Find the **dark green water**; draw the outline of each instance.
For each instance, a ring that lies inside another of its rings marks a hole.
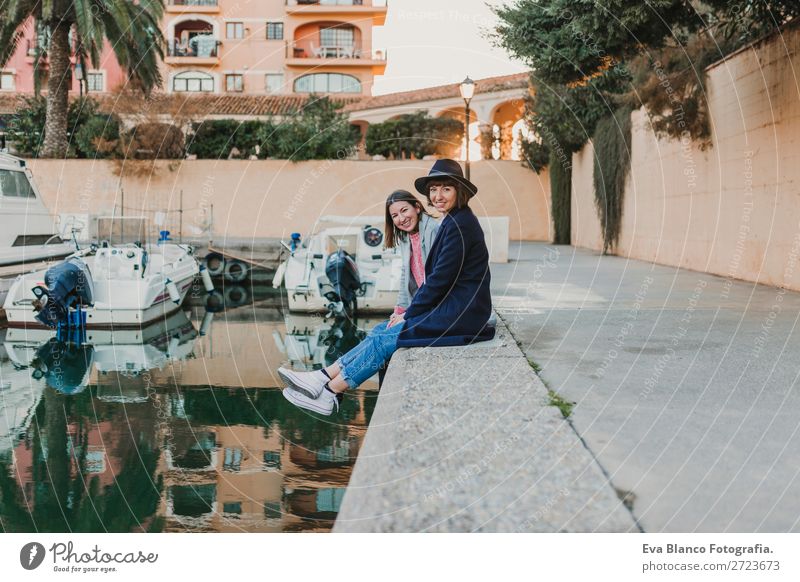
[[[42,332],[0,331],[0,525],[5,532],[326,531],[333,525],[378,394],[374,382],[347,396],[338,414],[324,419],[293,407],[282,396],[275,369],[289,360],[296,369],[332,360],[364,333],[346,325],[333,330],[318,318],[288,316],[268,300],[218,312],[203,325],[204,309],[192,306],[143,331],[90,333],[87,346],[76,348],[55,344]],[[358,323],[362,331],[378,321]]]

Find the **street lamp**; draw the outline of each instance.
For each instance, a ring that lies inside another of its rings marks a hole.
[[[79,85],[79,97],[82,98],[83,92],[83,80],[84,78],[82,65],[79,62],[75,64],[75,77],[77,81],[78,79]]]
[[[467,76],[464,81],[460,84],[460,93],[465,102],[465,150],[466,154],[465,165],[465,178],[470,181],[469,141],[470,101],[474,94],[475,86],[475,82]]]

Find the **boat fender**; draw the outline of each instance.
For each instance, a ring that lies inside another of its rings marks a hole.
[[[238,285],[227,286],[224,293],[225,308],[238,307],[246,304],[249,298],[248,293],[245,287]]]
[[[272,283],[273,288],[279,288],[282,284],[288,261],[283,261],[278,267],[274,275]]]
[[[171,279],[166,279],[166,288],[169,294],[170,298],[174,303],[179,304],[181,299],[181,297],[176,285]]]
[[[219,312],[223,310],[225,306],[225,302],[222,293],[217,290],[214,290],[206,296],[205,306],[207,311],[214,313]]]
[[[201,264],[200,269],[200,275],[206,292],[210,293],[214,290],[214,286],[207,268]]]
[[[225,267],[225,257],[219,253],[211,252],[204,258],[204,263],[209,272],[212,277],[215,277],[223,275]]]
[[[224,278],[228,281],[237,283],[242,282],[247,278],[249,270],[249,266],[242,261],[234,259],[226,262],[224,270]]]
[[[214,316],[213,312],[209,311],[206,311],[202,320],[199,332],[199,336],[204,336],[208,335],[209,331],[210,331]]]

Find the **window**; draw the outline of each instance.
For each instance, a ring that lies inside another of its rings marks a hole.
[[[267,519],[280,519],[282,515],[281,506],[280,502],[264,502],[264,517]]]
[[[90,71],[87,75],[86,81],[87,83],[87,90],[91,92],[105,92],[105,75],[103,71],[92,72]]]
[[[277,93],[282,91],[283,85],[283,74],[266,74],[266,91],[270,93]]]
[[[0,90],[15,90],[15,77],[14,73],[8,72],[0,72]]]
[[[265,468],[274,469],[281,469],[281,460],[280,451],[265,451],[263,455],[264,463]]]
[[[0,195],[7,197],[24,198],[34,198],[35,195],[26,175],[24,171],[0,170]]]
[[[209,74],[198,71],[186,71],[175,75],[173,79],[173,91],[178,92],[214,92],[214,78]]]
[[[239,501],[235,502],[223,502],[223,513],[230,514],[241,515],[242,511],[242,502]]]
[[[226,38],[231,39],[244,39],[244,27],[242,22],[230,22],[226,24]]]
[[[294,91],[300,93],[361,93],[361,84],[359,80],[353,76],[335,73],[318,73],[303,76],[297,79],[294,84]]]
[[[226,77],[226,90],[229,92],[243,92],[243,74],[227,74]]]
[[[354,29],[351,27],[334,27],[332,28],[324,28],[320,30],[320,44],[324,47],[338,47],[349,48],[354,46]]]
[[[241,470],[242,451],[238,448],[225,448],[223,469],[227,471],[237,472]]]
[[[284,37],[284,27],[283,23],[279,22],[268,22],[266,28],[266,36],[267,40],[282,40]]]

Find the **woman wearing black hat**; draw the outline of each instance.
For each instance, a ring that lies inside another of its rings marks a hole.
[[[469,201],[477,192],[477,187],[464,178],[460,165],[453,160],[443,159],[435,162],[428,175],[417,179],[415,186],[443,216],[439,231],[429,252],[425,267],[425,282],[419,289],[402,317],[389,324],[380,324],[357,346],[328,368],[313,372],[299,373],[279,368],[279,373],[288,385],[283,395],[297,406],[324,414],[330,414],[347,388],[355,388],[376,373],[391,357],[398,347],[453,346],[493,339],[495,329],[488,324],[491,312],[489,256],[480,224],[468,205]]]

